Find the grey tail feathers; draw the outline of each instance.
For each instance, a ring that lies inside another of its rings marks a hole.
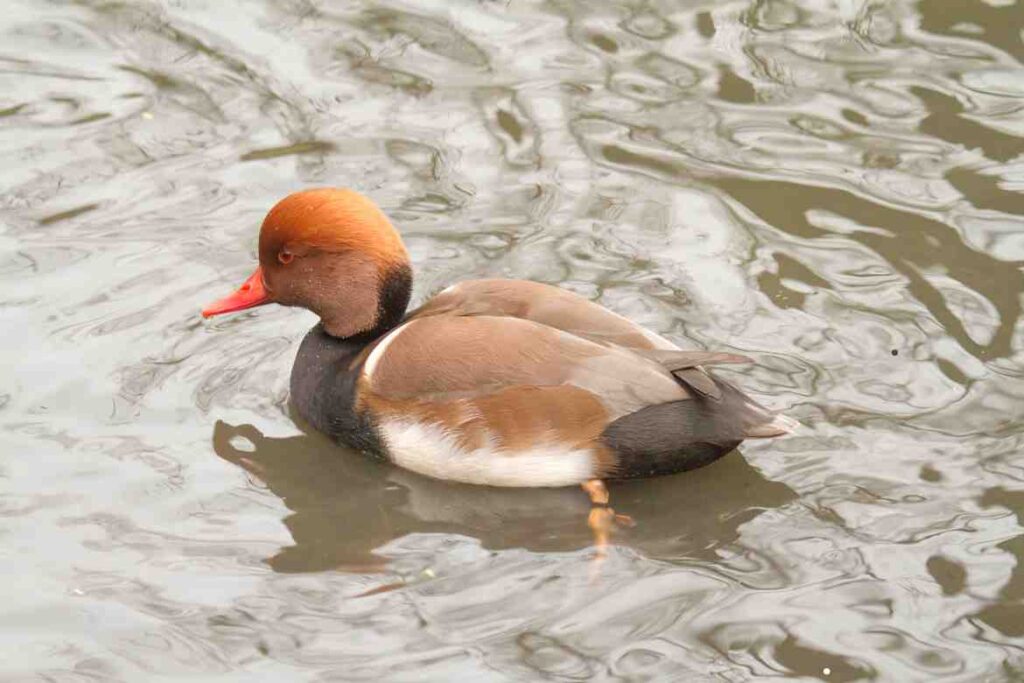
[[[781,414],[776,414],[770,421],[746,428],[746,436],[749,438],[767,438],[781,436],[793,433],[801,423],[792,418]]]
[[[719,404],[724,417],[731,415],[738,423],[739,438],[770,438],[792,433],[800,425],[796,420],[780,414],[776,414],[754,401],[730,384],[710,374],[700,366],[722,364],[753,363],[751,358],[737,354],[720,352],[662,350],[647,350],[641,354],[659,363],[668,370],[684,385],[699,397]]]

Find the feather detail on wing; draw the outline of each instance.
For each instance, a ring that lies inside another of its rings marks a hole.
[[[464,281],[445,289],[409,315],[408,319],[445,315],[452,316],[507,316],[533,321],[595,343],[631,349],[656,350],[676,350],[674,344],[628,319],[574,293],[551,285],[522,280],[486,279]]]

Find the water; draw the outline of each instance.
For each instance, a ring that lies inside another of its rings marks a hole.
[[[1020,680],[1024,675],[1024,326],[1021,321],[1024,251],[1024,5],[1003,0],[603,3],[480,2],[391,4],[287,1],[54,2],[6,0],[0,24],[0,349],[0,553],[0,671],[4,680],[526,680],[741,681],[777,675],[836,681]],[[763,401],[802,420],[803,432],[784,440],[753,442],[701,472],[611,487],[614,506],[635,519],[601,565],[593,562],[582,492],[490,490],[439,483],[367,461],[301,431],[287,411],[287,371],[311,314],[270,308],[204,323],[198,309],[242,281],[254,265],[256,228],[268,206],[292,190],[326,184],[353,186],[373,196],[400,225],[415,261],[418,299],[459,279],[500,275],[558,282],[688,346],[740,351],[760,361],[734,378]]]

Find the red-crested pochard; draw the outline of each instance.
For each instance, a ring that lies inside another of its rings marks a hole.
[[[291,400],[303,419],[343,444],[428,476],[473,484],[540,487],[582,485],[597,505],[608,503],[602,480],[670,474],[708,464],[736,447],[744,438],[788,434],[796,422],[763,408],[732,385],[707,372],[703,366],[751,361],[731,353],[680,350],[673,343],[575,294],[550,285],[518,280],[471,280],[452,285],[407,315],[412,283],[409,256],[397,231],[373,201],[352,190],[325,188],[294,193],[279,202],[264,218],[259,237],[259,265],[239,290],[202,310],[206,317],[271,303],[304,307],[321,317],[301,343],[291,374]],[[605,531],[612,513],[592,517],[591,524]]]

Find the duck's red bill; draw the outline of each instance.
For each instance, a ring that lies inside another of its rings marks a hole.
[[[206,306],[202,311],[203,318],[207,318],[216,315],[238,311],[262,305],[270,302],[270,296],[264,284],[261,267],[257,267],[253,274],[247,279],[237,291]]]

